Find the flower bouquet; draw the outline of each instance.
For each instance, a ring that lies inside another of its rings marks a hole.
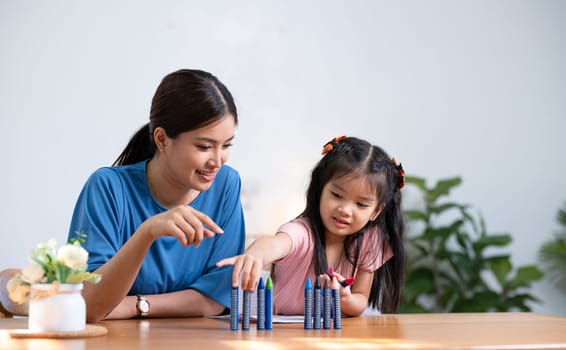
[[[11,300],[18,304],[22,304],[29,300],[29,328],[38,331],[75,331],[84,329],[86,321],[86,305],[80,293],[84,282],[98,283],[101,278],[98,274],[85,271],[87,267],[88,253],[81,245],[85,237],[83,233],[78,233],[78,238],[74,238],[68,243],[56,249],[56,241],[52,239],[44,243],[40,243],[32,250],[29,263],[21,272],[10,279],[7,284],[8,294]]]

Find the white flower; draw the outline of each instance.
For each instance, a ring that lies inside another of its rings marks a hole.
[[[27,284],[21,280],[21,276],[18,275],[8,281],[7,286],[6,285],[9,295],[10,299],[16,303],[21,304],[27,301],[31,289],[29,284]]]
[[[44,276],[44,271],[41,265],[40,265],[36,262],[32,260],[28,264],[22,271],[22,280],[29,283],[35,283],[40,282],[40,281]]]
[[[7,286],[8,293],[11,300],[17,303],[24,303],[30,296],[30,286],[35,283],[45,283],[49,284],[68,283],[76,284],[85,282],[98,283],[101,277],[98,273],[86,272],[87,267],[88,253],[81,245],[82,240],[86,235],[80,232],[77,232],[79,239],[71,239],[71,243],[63,246],[56,250],[56,241],[52,239],[44,243],[40,243],[33,249],[30,257],[30,261],[26,267],[8,281]]]
[[[32,251],[31,256],[35,257],[47,255],[48,253],[53,252],[55,251],[56,241],[55,239],[51,239],[46,242],[39,243]]]
[[[62,264],[72,269],[83,270],[87,268],[88,253],[85,249],[78,245],[69,244],[59,247],[57,253],[57,257]]]

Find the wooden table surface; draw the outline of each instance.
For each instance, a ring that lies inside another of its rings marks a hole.
[[[343,328],[339,330],[303,330],[303,324],[274,324],[272,331],[257,331],[253,323],[249,331],[230,331],[228,320],[194,318],[105,321],[95,325],[107,327],[107,335],[96,337],[72,339],[16,339],[11,336],[11,329],[27,328],[27,318],[0,319],[0,349],[70,349],[74,350],[95,349],[109,350],[114,349],[200,349],[204,350],[227,349],[264,349],[268,350],[291,349],[489,349],[566,349],[566,318],[533,313],[478,313],[474,314],[409,314],[370,316],[343,319]]]

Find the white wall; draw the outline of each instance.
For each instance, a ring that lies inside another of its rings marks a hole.
[[[556,231],[555,213],[566,197],[566,173],[564,158],[566,122],[566,2],[558,0],[458,1],[211,1],[38,1],[0,0],[0,147],[4,153],[0,174],[0,267],[22,266],[35,243],[51,238],[64,241],[75,199],[88,175],[98,167],[111,164],[135,130],[147,121],[151,96],[163,75],[179,68],[201,68],[213,72],[228,85],[237,100],[241,120],[230,163],[242,172],[249,233],[272,232],[281,221],[297,214],[312,166],[319,159],[321,146],[334,135],[345,134],[362,137],[380,145],[403,162],[407,173],[427,177],[430,181],[461,174],[465,183],[454,192],[454,199],[471,204],[483,213],[490,232],[510,232],[514,238],[511,250],[516,265],[536,263],[537,248]],[[540,282],[533,291],[545,303],[532,305],[535,311],[566,315],[564,295]]]

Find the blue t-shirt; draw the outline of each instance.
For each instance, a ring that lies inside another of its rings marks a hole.
[[[175,237],[161,236],[153,242],[144,260],[140,270],[128,294],[158,294],[190,289],[198,291],[226,307],[230,307],[232,267],[216,268],[215,263],[224,258],[242,254],[245,243],[245,229],[243,211],[240,199],[241,180],[237,171],[227,165],[223,165],[208,190],[201,192],[191,204],[193,208],[206,214],[223,229],[224,233],[203,239],[198,248],[182,246]],[[146,168],[146,161],[130,165],[100,168],[91,175],[82,190],[76,204],[70,227],[68,239],[75,237],[77,231],[84,232],[87,236],[83,246],[89,253],[88,270],[92,271],[100,267],[116,254],[142,223],[149,218],[167,210],[156,201],[151,194],[147,183]]]

